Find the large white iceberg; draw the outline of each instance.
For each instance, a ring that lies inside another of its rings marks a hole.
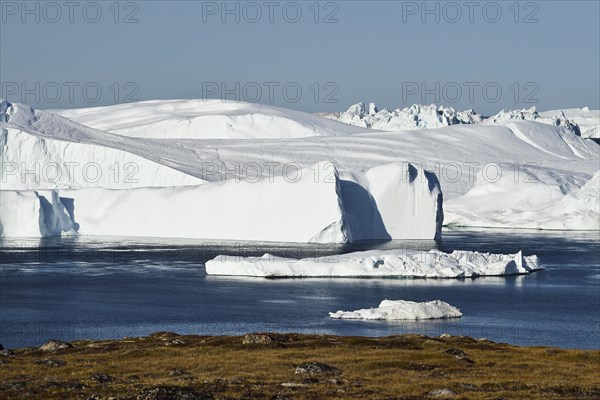
[[[436,300],[427,302],[416,302],[401,300],[386,300],[381,302],[377,308],[361,309],[353,311],[338,311],[329,313],[330,318],[339,319],[389,320],[410,320],[435,319],[458,318],[463,316],[460,310],[453,306],[440,300]]]
[[[495,254],[456,250],[450,254],[435,250],[424,251],[420,250],[403,249],[386,251],[375,250],[322,257],[298,259],[279,257],[267,253],[261,257],[244,257],[221,255],[206,262],[206,271],[208,275],[267,277],[399,277],[426,278],[462,278],[484,276],[496,276],[518,274],[526,274],[543,268],[537,256],[523,256],[521,252],[514,254]]]
[[[12,161],[30,166],[28,158],[47,164],[61,159],[66,162],[96,162],[106,168],[112,166],[112,159],[105,156],[108,151],[116,150],[140,157],[167,168],[179,171],[190,180],[194,177],[209,182],[245,177],[246,165],[259,165],[259,173],[281,175],[290,163],[305,168],[324,160],[333,161],[341,172],[367,170],[376,166],[397,162],[409,162],[437,174],[447,200],[462,195],[474,186],[474,175],[490,164],[498,165],[506,175],[514,163],[536,162],[547,168],[558,169],[588,178],[596,171],[600,148],[596,143],[582,139],[562,128],[525,121],[513,122],[512,126],[496,125],[464,125],[418,131],[353,133],[342,129],[353,129],[341,123],[339,136],[320,136],[290,139],[248,140],[210,140],[137,138],[113,134],[81,125],[58,115],[36,110],[21,104],[12,104],[8,113],[9,121],[0,124],[10,135],[19,132],[42,140],[25,149],[9,140],[0,150],[2,161]],[[152,181],[155,168],[139,166],[139,182],[133,183],[124,180],[88,181],[84,180],[51,182],[58,188],[104,187],[121,188],[152,186],[177,186],[183,184],[178,176],[173,176],[170,183],[158,178]],[[2,183],[2,189],[18,189],[41,188],[24,185],[19,175],[9,175]],[[88,145],[90,151],[64,152],[74,144]],[[289,115],[301,121],[310,114],[296,113]],[[530,136],[536,129],[540,134]]]
[[[348,180],[341,180],[335,166],[329,162],[322,162],[305,169],[294,170],[289,176],[266,178],[253,182],[235,180],[195,186],[116,190],[93,188],[60,191],[60,200],[56,191],[38,191],[53,197],[53,202],[67,210],[71,224],[51,229],[35,230],[20,228],[14,225],[38,224],[42,208],[28,206],[31,202],[41,197],[34,191],[7,192],[2,198],[3,211],[0,215],[0,222],[5,228],[0,236],[44,236],[75,232],[83,235],[172,237],[229,240],[294,242],[346,243],[350,241],[396,239],[435,239],[440,237],[442,222],[442,193],[434,175],[408,164],[392,164],[348,175]]]
[[[598,169],[600,145],[577,136],[563,126],[553,126],[530,121],[505,121],[498,125],[466,124],[416,131],[382,132],[354,128],[340,123],[330,130],[318,128],[318,116],[278,108],[279,115],[309,127],[315,136],[289,139],[282,124],[272,133],[278,138],[245,140],[189,139],[177,129],[184,115],[210,114],[215,106],[201,102],[165,101],[71,112],[81,122],[109,126],[112,114],[118,122],[128,126],[122,134],[115,134],[85,126],[56,114],[34,110],[24,105],[3,103],[0,114],[0,157],[2,177],[1,190],[80,189],[123,189],[157,187],[194,186],[237,180],[255,182],[254,170],[262,178],[285,175],[286,168],[307,168],[324,160],[334,162],[340,175],[340,192],[350,210],[355,204],[368,205],[349,216],[366,222],[357,233],[355,224],[348,227],[347,234],[356,238],[403,238],[432,237],[431,232],[437,225],[429,223],[403,225],[405,236],[399,235],[390,224],[399,214],[417,221],[441,221],[441,208],[428,200],[437,198],[435,184],[427,191],[422,183],[428,170],[436,177],[448,203],[448,222],[457,222],[456,217],[485,222],[487,209],[499,210],[510,202],[511,213],[501,222],[501,226],[518,226],[523,212],[535,212],[559,203],[564,197],[581,188]],[[386,178],[387,174],[405,174],[405,170],[389,170],[388,164],[411,164],[418,172],[417,185],[394,188],[394,181]],[[481,188],[486,183],[490,184],[487,199],[474,207],[469,203],[454,200]],[[160,134],[150,129],[148,136],[159,135],[161,139],[144,137],[144,129],[125,135],[126,130],[153,124],[152,111],[158,109],[158,118],[165,129]],[[246,115],[246,106],[235,103],[219,103],[217,113]],[[385,199],[402,198],[403,193],[413,196],[413,207],[394,208],[397,201],[391,199],[389,208]],[[532,177],[518,186],[504,184],[514,176],[515,166],[522,172],[517,178]],[[252,130],[252,119],[237,118],[238,129]],[[555,181],[549,190],[544,185],[528,184],[537,179],[544,183]],[[167,189],[145,192],[152,196],[167,193]],[[225,129],[226,119],[219,119],[218,129]],[[170,109],[180,109],[172,118],[168,117]],[[359,195],[351,200],[345,194],[353,192]],[[162,207],[160,212],[173,212],[167,207]],[[127,123],[127,115],[132,117],[131,125]],[[381,167],[378,173],[367,171]],[[377,113],[375,106],[368,113]],[[61,173],[56,177],[57,165]],[[165,128],[172,123],[173,130]]]

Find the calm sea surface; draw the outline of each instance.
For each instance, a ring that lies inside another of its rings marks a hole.
[[[409,333],[466,335],[522,345],[547,345],[569,348],[600,349],[600,238],[598,232],[446,231],[441,242],[394,242],[347,246],[324,246],[266,243],[205,243],[191,240],[111,238],[88,238],[20,239],[0,241],[0,343],[7,348],[38,345],[50,339],[64,340],[117,338],[146,335],[158,331],[214,335],[242,334],[253,331],[273,331],[375,336]],[[265,252],[288,257],[310,257],[370,248],[416,248],[427,249],[436,247],[444,251],[458,249],[510,253],[522,250],[526,255],[537,254],[547,269],[525,276],[497,277],[468,279],[277,279],[212,277],[205,274],[204,262],[220,254],[259,256]],[[345,321],[328,319],[329,311],[375,307],[383,298],[422,301],[440,299],[460,308],[464,315],[461,319],[420,322]]]

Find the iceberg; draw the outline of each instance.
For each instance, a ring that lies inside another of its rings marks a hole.
[[[445,217],[446,224],[452,226],[513,228],[573,230],[600,230],[600,170],[587,181],[575,178],[569,173],[547,172],[535,174],[535,180],[515,182],[512,178],[507,177],[493,184],[479,178],[477,186],[463,196],[446,203]]]
[[[64,188],[103,187],[115,189],[154,186],[176,186],[245,178],[245,166],[257,164],[262,175],[281,175],[290,163],[305,168],[324,160],[333,161],[341,172],[367,170],[374,167],[395,162],[413,163],[437,174],[446,199],[463,195],[474,186],[473,175],[492,162],[504,169],[516,163],[536,162],[548,168],[565,170],[588,177],[596,171],[600,148],[596,143],[582,139],[561,128],[527,121],[515,121],[513,126],[493,125],[460,125],[417,131],[383,132],[374,131],[358,134],[343,130],[352,128],[341,123],[338,136],[319,136],[285,139],[225,140],[129,137],[110,133],[85,126],[50,112],[34,110],[23,104],[12,104],[9,108],[9,121],[0,124],[8,133],[9,139],[0,149],[1,162],[26,163],[30,158],[44,165],[54,162],[77,162],[83,165],[94,162],[106,168],[113,166],[114,158],[106,154],[111,150],[148,160],[149,164],[140,164],[136,183],[120,178],[97,181],[81,179],[71,181],[67,179],[52,181],[52,188]],[[44,182],[22,183],[22,174],[5,174],[2,189],[38,189]],[[41,141],[31,143],[27,148],[12,140],[11,136],[19,133]],[[157,166],[169,171],[173,174],[163,179],[158,173]],[[541,133],[534,138],[528,137],[529,127],[534,127]],[[288,118],[296,117],[301,121],[311,114],[295,113]],[[75,143],[88,147],[74,150]],[[550,146],[558,150],[546,151],[545,146]],[[512,126],[523,127],[514,131]]]
[[[579,136],[582,136],[580,128],[577,123],[572,120],[567,118],[563,112],[552,112],[538,113],[535,106],[528,109],[514,110],[503,110],[496,114],[488,118],[483,121],[484,124],[500,124],[505,122],[517,120],[526,121],[534,121],[545,124],[555,126],[562,127]]]
[[[408,163],[393,163],[372,168],[365,172],[355,173],[346,173],[341,175],[341,196],[347,220],[347,225],[352,241],[402,239],[440,239],[443,220],[443,197],[439,181],[434,174]]]
[[[416,302],[401,300],[386,300],[381,302],[377,308],[363,309],[352,311],[338,311],[329,313],[330,318],[337,319],[353,319],[376,320],[413,320],[458,318],[463,316],[460,310],[441,300],[437,300],[426,302]]]
[[[339,183],[335,169],[328,163],[316,164],[312,170],[300,170],[296,179],[289,181],[281,177],[270,181],[266,179],[254,183],[233,181],[208,185],[120,190],[93,188],[60,191],[60,201],[56,191],[51,192],[56,203],[68,206],[71,225],[67,227],[82,235],[198,238],[203,239],[299,242],[347,242],[344,227],[344,215],[339,196]],[[7,236],[44,236],[56,234],[56,230],[45,231],[12,229],[15,224],[34,224],[43,209],[27,205],[35,199],[38,192],[16,192],[30,201],[26,203],[5,190],[1,191],[3,211],[0,221],[7,229],[2,233]],[[20,211],[16,214],[12,211],[15,206]],[[332,179],[326,179],[332,174]]]
[[[437,106],[435,104],[427,105],[422,105],[416,104],[406,108],[391,110],[385,109],[379,110],[374,103],[370,103],[367,111],[365,104],[361,102],[349,107],[347,111],[335,114],[329,113],[321,113],[320,116],[342,122],[352,126],[387,131],[426,129],[436,128],[459,124],[477,124],[482,122],[482,116],[473,110],[458,111],[451,107]]]
[[[544,268],[537,256],[523,256],[521,252],[514,254],[495,254],[456,250],[449,254],[436,250],[427,251],[404,249],[387,251],[383,253],[379,250],[375,250],[322,257],[298,259],[280,257],[269,254],[258,257],[244,257],[221,255],[206,262],[206,271],[208,275],[266,277],[264,278],[289,277],[391,277],[414,278],[464,278],[484,276],[498,276],[530,273]]]
[[[262,179],[285,176],[287,169],[305,169],[324,161],[333,162],[339,174],[338,201],[343,201],[346,240],[439,238],[440,224],[482,223],[486,226],[519,226],[524,212],[533,213],[531,218],[545,218],[541,210],[555,205],[572,192],[580,189],[598,169],[600,146],[593,141],[581,138],[565,127],[524,120],[507,120],[498,124],[462,124],[415,131],[383,132],[336,123],[330,130],[318,128],[318,123],[334,123],[313,115],[285,109],[264,111],[266,116],[276,113],[284,119],[306,125],[313,136],[288,137],[283,124],[267,138],[241,139],[201,139],[178,132],[179,120],[185,115],[208,115],[212,112],[245,115],[251,106],[234,103],[216,104],[175,100],[61,112],[74,120],[46,111],[34,110],[25,105],[2,102],[0,117],[1,190],[59,190],[62,196],[65,190],[94,189],[96,195],[107,200],[98,206],[118,205],[115,215],[127,215],[122,209],[126,203],[134,215],[142,208],[131,202],[112,202],[112,191],[141,190],[130,194],[118,192],[120,198],[132,197],[149,206],[154,214],[176,212],[164,202],[150,197],[179,196],[181,186],[190,186],[189,192],[195,192],[199,186],[218,186],[239,181],[253,184]],[[113,114],[115,123],[133,129],[138,123],[141,130],[128,134],[103,131],[77,122],[107,127]],[[158,133],[149,128],[146,138],[143,127],[153,124],[152,113],[155,108],[164,130]],[[81,209],[98,210],[84,205],[92,201],[87,195],[70,192],[67,197],[80,201]],[[240,129],[252,130],[252,119],[236,119]],[[383,112],[373,105],[358,111],[371,116]],[[488,213],[506,211],[510,211],[497,221]],[[173,227],[165,230],[182,233],[192,230]],[[220,120],[215,129],[225,129],[226,120]],[[171,227],[183,218],[172,218],[167,226]],[[77,218],[86,218],[76,207]],[[445,209],[440,206],[442,188]],[[271,220],[270,215],[261,215],[262,220]],[[118,232],[119,223],[110,230]],[[245,196],[244,191],[233,196]],[[190,220],[197,225],[202,221]]]
[[[3,129],[0,125],[0,187],[4,190],[26,190],[98,187],[120,189],[154,186],[177,186],[203,184],[204,180],[178,171],[170,167],[129,152],[121,142],[121,146],[99,145],[98,140],[103,137],[101,132],[91,135],[83,133],[77,135],[68,120],[56,121],[52,118],[48,118],[48,122],[42,125],[44,130],[57,131],[66,135],[62,138],[58,135],[33,135],[21,129]],[[27,125],[38,122],[40,119],[32,109],[23,105],[11,104],[3,100],[0,104],[0,123],[7,124],[20,118],[20,123]],[[119,143],[119,137],[113,135],[112,142]],[[50,116],[54,114],[44,114]]]
[[[462,124],[501,124],[505,122],[518,120],[523,121],[533,121],[553,126],[559,126],[567,129],[571,132],[584,138],[600,138],[600,110],[590,110],[589,107],[538,112],[534,106],[528,109],[503,110],[496,114],[486,118],[471,109],[465,110],[457,110],[451,107],[438,106],[434,104],[428,105],[415,104],[409,107],[399,108],[392,111],[384,108],[380,110],[373,103],[369,103],[368,109],[363,102],[350,106],[346,111],[335,113],[320,113],[316,115],[353,126],[384,131],[415,130],[437,128]]]
[[[557,110],[553,110],[539,113],[542,117],[554,119],[558,116],[561,116],[566,119],[567,118],[578,126],[582,138],[589,138],[600,139],[600,110],[591,110],[587,107],[582,108],[578,108]]]
[[[106,191],[102,189],[85,189],[61,192],[64,196],[74,198],[75,219],[79,226],[78,232],[84,235],[138,236],[171,237],[225,240],[300,242],[324,242],[343,243],[348,241],[344,225],[344,214],[339,195],[339,181],[334,167],[330,163],[322,162],[309,169],[299,170],[292,181],[279,176],[273,180],[263,179],[255,183],[230,181],[205,185],[174,188],[141,188],[129,190]]]
[[[15,224],[20,225],[26,220],[35,225],[40,218],[43,209],[28,207],[26,202],[4,190],[3,203],[7,205],[0,218],[6,228],[0,236],[32,236],[37,237],[76,232],[81,235],[195,238],[203,239],[318,243],[342,243],[363,240],[406,239],[435,239],[441,236],[442,216],[442,193],[435,176],[410,164],[391,164],[347,176],[358,181],[341,180],[335,166],[329,162],[322,162],[308,168],[295,171],[288,176],[267,178],[252,182],[234,180],[196,186],[139,188],[124,190],[112,190],[103,188],[67,189],[58,191],[20,191],[18,195],[33,199],[44,199],[38,193],[52,197],[54,205],[60,209],[64,224],[52,223],[52,229],[32,230],[13,229]],[[28,211],[12,211],[11,207],[26,207]]]

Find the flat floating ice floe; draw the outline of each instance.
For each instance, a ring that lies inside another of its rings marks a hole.
[[[514,254],[498,254],[456,250],[450,254],[435,250],[424,251],[403,249],[382,252],[378,250],[374,250],[322,257],[298,259],[286,258],[266,254],[261,257],[245,257],[220,255],[206,263],[207,275],[244,276],[272,278],[283,277],[383,277],[428,278],[463,278],[485,276],[499,276],[519,274],[527,274],[544,268],[536,255],[523,256],[521,252]]]
[[[447,303],[440,300],[436,300],[427,302],[416,302],[401,300],[386,300],[381,302],[377,308],[363,309],[352,311],[338,311],[329,313],[330,318],[339,319],[389,320],[413,320],[458,318],[463,316],[459,309]]]

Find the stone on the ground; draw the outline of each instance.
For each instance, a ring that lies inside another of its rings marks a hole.
[[[245,335],[244,336],[242,342],[244,344],[267,344],[273,342],[273,339],[271,335],[267,333],[250,333]]]
[[[44,351],[50,351],[52,352],[73,347],[71,344],[64,342],[56,340],[51,340],[39,347],[39,350]]]
[[[308,362],[310,363],[305,363],[298,366],[295,371],[296,374],[313,374],[317,373],[332,374],[337,374],[341,372],[341,370],[326,364],[319,362]]]
[[[428,393],[427,396],[431,398],[437,398],[454,397],[457,393],[452,390],[448,388],[443,388],[439,389],[436,389]]]

